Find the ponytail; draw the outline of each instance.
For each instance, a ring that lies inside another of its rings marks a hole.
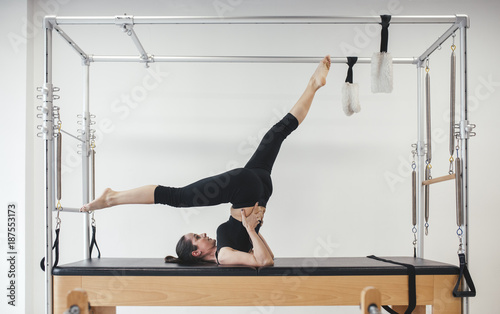
[[[182,263],[182,259],[181,261],[180,259],[170,255],[168,256],[166,256],[164,260],[165,260],[165,263],[176,263],[180,264]]]
[[[198,250],[197,246],[193,245],[191,241],[187,240],[185,236],[182,236],[178,242],[176,248],[176,252],[179,257],[178,258],[169,255],[165,257],[165,263],[189,264],[194,264],[202,261],[202,259],[198,257],[192,256],[192,252]]]

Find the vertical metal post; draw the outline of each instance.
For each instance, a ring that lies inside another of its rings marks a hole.
[[[424,227],[425,215],[424,204],[424,191],[422,183],[424,181],[425,169],[425,132],[424,134],[425,127],[424,94],[424,61],[419,60],[417,64],[417,154],[418,158],[417,165],[417,228],[418,235],[417,250],[417,257],[422,258],[424,257]]]
[[[468,102],[467,79],[467,45],[466,26],[463,22],[460,28],[460,127],[461,151],[460,155],[462,162],[462,211],[464,219],[464,224],[463,228],[464,233],[463,238],[463,247],[465,251],[466,259],[467,263],[469,263],[469,199],[468,186],[469,182],[468,177],[468,142],[470,134],[468,129],[469,125],[468,116]],[[469,298],[463,298],[462,305],[464,313],[469,313]],[[464,290],[468,289],[467,285],[464,280],[462,288]]]
[[[42,114],[42,130],[44,142],[44,148],[45,154],[44,158],[45,168],[45,216],[45,264],[45,314],[51,314],[53,310],[52,275],[52,211],[55,207],[55,159],[53,129],[53,96],[52,73],[52,25],[47,18],[44,21],[44,82],[42,88],[43,97]]]
[[[89,73],[90,63],[88,59],[84,59],[83,62],[83,92],[82,132],[81,135],[83,141],[82,146],[82,198],[83,204],[87,204],[90,201],[89,196],[89,184],[90,182],[89,177],[90,173],[89,162],[91,150],[90,149],[90,123],[89,100],[89,89],[90,77]],[[88,214],[84,214],[84,259],[90,259],[89,249],[90,239],[90,218]]]

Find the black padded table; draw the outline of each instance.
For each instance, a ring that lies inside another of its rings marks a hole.
[[[90,302],[98,313],[113,313],[116,306],[276,306],[313,305],[359,305],[361,291],[369,285],[381,290],[383,304],[393,305],[398,310],[404,310],[408,302],[408,279],[406,267],[365,257],[340,258],[276,258],[274,266],[257,268],[241,266],[218,266],[214,264],[181,265],[165,263],[162,258],[107,258],[86,260],[60,266],[53,268],[54,290],[54,313],[63,313],[66,306],[66,295],[73,289],[79,288],[87,291]],[[425,305],[433,305],[433,313],[461,313],[461,300],[452,297],[452,290],[458,278],[459,268],[453,265],[412,257],[383,257],[386,259],[415,266],[416,275],[417,295],[417,310],[425,309]]]

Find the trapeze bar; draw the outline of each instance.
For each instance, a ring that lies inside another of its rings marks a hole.
[[[380,16],[256,16],[234,17],[204,16],[125,16],[127,20],[132,19],[134,24],[380,24]],[[61,16],[55,18],[55,24],[60,25],[76,25],[91,24],[98,25],[109,24],[116,25],[118,16],[102,16],[98,17],[92,16]],[[391,19],[391,24],[438,24],[455,23],[458,17],[454,15],[445,15],[441,16],[393,16]]]
[[[423,185],[428,185],[441,182],[450,180],[454,180],[455,178],[455,174],[452,174],[448,175],[431,179],[423,181],[422,184]]]
[[[224,62],[235,63],[317,63],[324,57],[308,57],[274,56],[151,56],[147,59],[144,59],[139,56],[102,56],[92,55],[88,57],[90,62],[141,62],[145,63],[154,62],[216,62],[226,63]],[[416,64],[417,60],[416,58],[393,58],[393,64]],[[343,57],[332,57],[331,59],[332,63],[347,63],[347,58]],[[358,58],[357,63],[371,64],[371,58],[366,57],[364,58]]]

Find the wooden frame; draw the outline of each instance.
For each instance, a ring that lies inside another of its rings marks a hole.
[[[115,313],[115,306],[308,306],[317,305],[328,306],[351,305],[359,306],[361,292],[367,286],[373,286],[381,292],[383,304],[394,305],[394,309],[404,312],[408,303],[408,277],[403,275],[383,276],[371,275],[373,276],[158,276],[53,276],[54,313],[62,314],[66,308],[66,296],[74,289],[82,289],[86,291],[94,313]],[[434,314],[450,314],[461,313],[461,299],[453,297],[451,292],[458,278],[458,275],[417,275],[417,313],[425,313],[425,305],[432,305]],[[241,288],[244,283],[245,289]]]

